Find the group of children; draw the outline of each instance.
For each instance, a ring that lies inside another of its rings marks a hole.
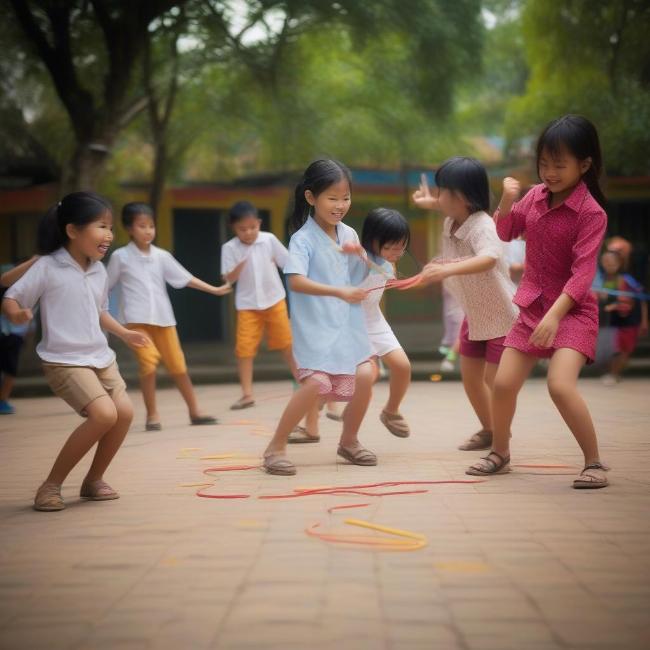
[[[46,214],[39,231],[39,257],[18,268],[3,301],[3,313],[16,326],[28,322],[38,302],[44,336],[36,349],[51,389],[86,419],[69,436],[34,501],[37,510],[62,510],[61,485],[70,471],[97,442],[97,450],[81,489],[81,497],[98,500],[119,498],[102,477],[130,426],[133,410],[103,329],[124,340],[137,355],[149,430],[162,428],[155,400],[155,370],[162,359],[187,403],[191,424],[210,424],[217,421],[199,410],[185,364],[165,286],[192,287],[221,297],[236,285],[237,332],[236,351],[242,394],[231,409],[253,407],[253,361],[265,333],[270,347],[281,351],[297,383],[263,456],[263,468],[270,474],[291,475],[297,472],[286,452],[288,443],[318,442],[318,411],[327,403],[346,402],[337,454],[354,465],[376,466],[378,457],[358,440],[381,360],[390,372],[389,396],[379,419],[392,434],[405,439],[411,431],[399,408],[410,383],[410,362],[380,310],[380,300],[411,240],[408,223],[398,211],[380,208],[371,211],[364,221],[361,238],[343,221],[351,207],[351,176],[345,166],[333,160],[319,160],[309,165],[296,189],[289,251],[271,234],[260,230],[261,222],[254,206],[244,201],[233,206],[229,218],[235,237],[222,247],[221,268],[226,284],[216,287],[195,278],[167,252],[153,245],[156,221],[145,204],[125,205],[122,219],[132,241],[114,252],[106,270],[101,261],[113,240],[111,206],[100,196],[86,191],[68,195]],[[602,164],[597,132],[587,119],[569,114],[549,124],[537,142],[537,165],[541,182],[519,200],[520,187],[516,179],[505,178],[501,202],[493,217],[489,215],[489,184],[485,168],[475,159],[456,157],[447,161],[436,171],[434,192],[424,183],[412,196],[417,207],[445,213],[442,256],[425,264],[418,287],[438,281],[458,300],[464,313],[459,346],[464,389],[482,427],[459,447],[467,451],[490,450],[466,471],[481,476],[510,472],[510,430],[519,390],[538,359],[549,358],[548,385],[552,399],[584,453],[585,466],[573,483],[575,488],[599,488],[608,485],[591,416],[576,386],[581,367],[594,359],[598,325],[598,302],[590,290],[607,222],[599,180]],[[502,242],[520,238],[526,239],[525,271],[517,290],[510,279]],[[114,286],[120,289],[120,324],[108,313],[108,293]],[[283,270],[289,293],[290,319],[278,269]]]

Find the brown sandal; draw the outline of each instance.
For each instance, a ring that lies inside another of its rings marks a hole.
[[[471,466],[466,470],[466,474],[471,475],[480,476],[507,473],[511,471],[510,462],[510,456],[504,457],[495,451],[491,451],[486,457],[481,458],[478,462]],[[495,461],[492,456],[496,457],[499,461]]]
[[[377,457],[374,453],[358,444],[354,447],[348,448],[339,445],[337,452],[338,455],[353,464],[361,466],[377,466]]]
[[[264,456],[263,461],[263,467],[266,472],[273,475],[288,476],[296,475],[296,467],[286,456],[285,452],[273,452]]]
[[[410,433],[410,428],[404,417],[400,414],[391,414],[383,410],[380,415],[380,420],[389,431],[389,432],[398,437],[403,438],[409,437]]]
[[[320,435],[313,435],[309,433],[305,427],[301,426],[296,426],[292,432],[289,435],[287,442],[291,444],[316,443],[320,441]]]
[[[464,451],[473,451],[490,449],[492,444],[492,431],[482,429],[474,434],[462,444],[458,446],[458,449]]]
[[[89,483],[85,482],[82,484],[80,492],[80,497],[95,501],[115,500],[121,496],[104,481],[100,479]]]
[[[596,489],[606,487],[610,484],[609,483],[605,473],[609,468],[599,462],[595,462],[584,467],[578,478],[575,479],[573,483],[573,488],[578,489]]]

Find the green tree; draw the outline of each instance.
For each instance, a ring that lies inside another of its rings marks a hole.
[[[585,0],[571,0],[561,3],[550,0],[528,0],[522,16],[522,26],[531,73],[524,95],[513,100],[508,111],[507,130],[512,142],[522,135],[536,135],[548,120],[568,112],[581,113],[593,120],[600,131],[608,172],[615,174],[649,173],[650,167],[650,41],[647,36],[650,31],[650,5],[643,0],[606,0],[596,3]]]

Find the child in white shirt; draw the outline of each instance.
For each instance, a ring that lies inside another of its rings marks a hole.
[[[133,409],[115,360],[115,353],[109,348],[103,329],[121,338],[129,345],[135,347],[146,345],[149,341],[143,334],[127,330],[111,317],[108,311],[108,283],[105,269],[101,262],[113,239],[111,206],[102,196],[89,192],[76,192],[66,196],[46,214],[39,228],[39,252],[42,256],[6,293],[2,305],[3,312],[13,324],[28,322],[37,303],[40,307],[42,338],[36,350],[43,363],[44,374],[54,393],[63,399],[86,419],[72,433],[59,453],[47,478],[37,491],[33,508],[43,511],[62,510],[65,506],[61,494],[62,483],[71,471],[96,443],[97,448],[91,465],[81,487],[80,496],[92,500],[119,499],[119,494],[103,481],[103,475],[122,443],[132,421]]]
[[[280,350],[294,378],[296,373],[296,368],[292,350],[292,340],[284,288],[277,269],[283,269],[288,259],[288,251],[272,233],[260,230],[261,220],[254,205],[242,200],[231,207],[230,214],[230,224],[236,236],[224,244],[221,251],[221,268],[224,279],[230,283],[236,283],[235,302],[237,313],[236,345],[235,352],[237,359],[242,395],[230,408],[236,410],[252,407],[255,403],[253,391],[253,363],[260,344],[266,333],[268,350]]]
[[[218,287],[206,283],[194,277],[167,251],[152,245],[156,232],[153,210],[144,203],[129,203],[124,206],[122,212],[122,222],[132,241],[113,253],[108,264],[109,290],[120,284],[120,319],[128,329],[143,332],[150,340],[150,345],[134,350],[138,360],[141,389],[147,413],[145,427],[147,431],[157,431],[162,429],[156,403],[156,370],[161,358],[187,405],[191,425],[217,424],[216,418],[200,413],[196,398],[176,329],[176,322],[166,287],[167,282],[175,288],[191,287],[218,296],[226,294],[231,290],[229,284]]]

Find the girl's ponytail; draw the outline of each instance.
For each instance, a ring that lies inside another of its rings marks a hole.
[[[97,220],[107,213],[111,213],[112,208],[107,199],[93,192],[75,192],[67,195],[60,201],[49,209],[42,218],[38,226],[37,239],[37,248],[40,255],[49,255],[68,242],[66,226],[71,225],[81,228]]]
[[[328,188],[344,179],[351,183],[351,176],[349,170],[342,163],[328,159],[320,159],[311,163],[304,173],[301,181],[295,188],[294,207],[290,219],[291,232],[295,232],[303,226],[310,214],[310,206],[305,197],[305,192],[309,190],[315,198]]]
[[[303,226],[309,215],[310,207],[305,197],[305,191],[306,191],[303,180],[295,187],[294,204],[293,210],[290,219],[290,229],[291,233],[295,232]]]
[[[59,226],[58,215],[59,206],[62,204],[60,202],[49,208],[38,224],[37,235],[37,251],[39,255],[46,255],[52,253],[64,244],[64,239]]]
[[[600,186],[599,180],[601,173],[600,169],[596,168],[593,162],[583,176],[583,179],[589,191],[596,201],[600,204],[603,209],[606,209],[607,204],[607,200]]]

